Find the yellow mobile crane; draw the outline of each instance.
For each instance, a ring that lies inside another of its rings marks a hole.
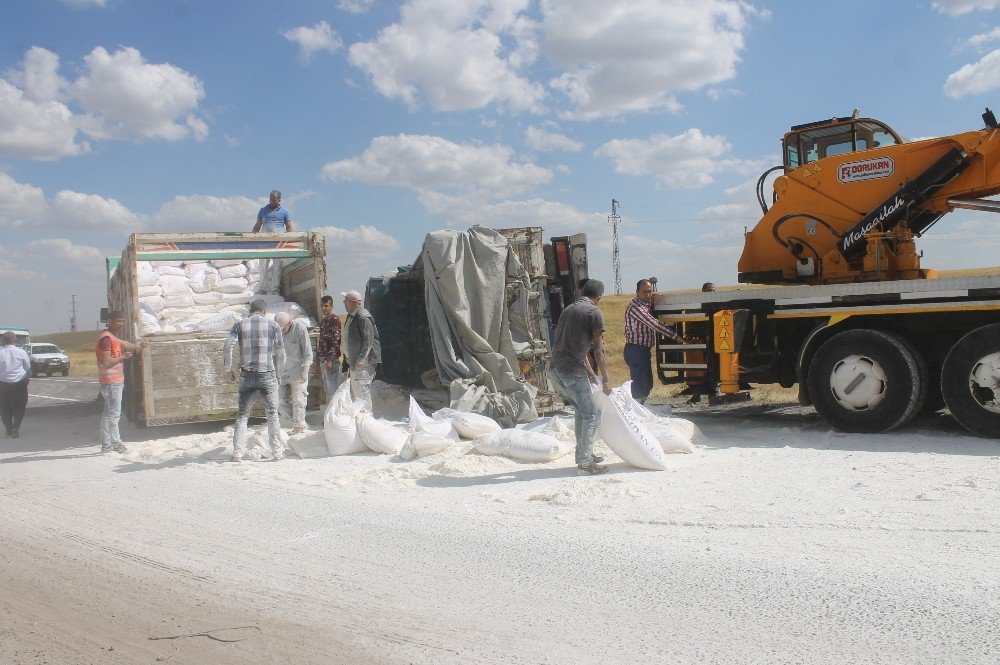
[[[739,263],[739,282],[777,286],[695,294],[664,294],[658,297],[653,310],[664,322],[673,323],[705,341],[686,345],[658,345],[659,376],[662,382],[686,381],[705,391],[718,385],[725,396],[740,393],[740,383],[777,383],[788,388],[798,383],[801,404],[810,404],[838,430],[857,432],[883,432],[905,424],[921,411],[946,407],[963,426],[979,436],[1000,437],[1000,275],[938,279],[934,270],[922,267],[915,241],[945,214],[959,207],[1000,212],[1000,203],[984,198],[1000,192],[1000,131],[993,113],[986,109],[983,129],[908,143],[882,121],[854,116],[794,126],[782,139],[783,163],[761,175],[756,194],[764,216],[745,236],[745,247]],[[765,178],[776,169],[783,172],[774,182],[770,205],[764,194]]]

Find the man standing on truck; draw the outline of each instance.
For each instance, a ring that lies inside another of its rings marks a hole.
[[[334,302],[332,296],[324,295],[321,299],[321,312],[323,317],[320,324],[318,344],[319,370],[322,376],[327,400],[331,398],[340,385],[343,376],[340,359],[341,353],[342,325],[340,319],[334,312]]]
[[[23,417],[28,399],[28,384],[31,373],[31,363],[28,354],[17,346],[17,335],[12,331],[5,331],[3,335],[3,345],[0,349],[0,415],[8,437],[18,438],[20,425]]]
[[[631,395],[638,403],[644,403],[653,387],[653,379],[651,359],[651,351],[656,342],[656,332],[677,343],[684,343],[685,339],[656,319],[651,312],[655,292],[650,279],[640,279],[636,286],[636,296],[626,307],[624,335],[625,339],[624,358],[628,366],[632,382],[631,387]]]
[[[288,210],[281,205],[281,192],[277,190],[271,190],[269,198],[269,204],[261,208],[258,213],[256,223],[253,230],[254,233],[261,232],[272,233],[289,232],[293,231],[293,223]]]
[[[605,327],[603,314],[597,305],[603,295],[604,285],[598,280],[589,280],[583,287],[581,298],[561,312],[555,332],[555,339],[550,366],[550,375],[566,401],[575,408],[576,463],[579,475],[595,475],[605,473],[608,467],[598,465],[604,458],[593,455],[593,447],[599,418],[589,375],[593,373],[588,365],[587,354],[593,348],[604,394],[609,396],[611,389],[603,338]]]
[[[100,334],[95,348],[101,394],[104,400],[104,406],[101,421],[101,453],[113,452],[124,453],[128,451],[122,441],[119,428],[124,387],[124,372],[123,363],[137,353],[142,351],[143,346],[119,339],[118,335],[125,326],[125,316],[121,311],[112,310],[108,313],[107,329]]]
[[[313,352],[308,330],[301,321],[294,320],[285,312],[279,312],[275,317],[275,322],[281,327],[286,356],[286,360],[279,379],[279,396],[280,406],[279,413],[283,411],[286,418],[291,418],[293,434],[307,430],[305,416],[307,401],[309,372],[313,358]]]
[[[342,292],[348,315],[344,327],[346,341],[346,352],[350,374],[350,381],[352,400],[362,400],[368,410],[372,411],[371,386],[378,366],[381,362],[381,349],[378,331],[373,318],[369,311],[362,306],[362,297],[358,291]]]
[[[277,190],[272,190],[269,199],[269,204],[259,210],[253,232],[280,233],[293,231],[293,224],[288,210],[281,205],[281,192]],[[281,259],[269,259],[264,267],[261,292],[266,294],[275,295],[279,293],[280,287],[280,276],[282,263]]]
[[[285,362],[285,353],[282,334],[278,324],[266,318],[266,302],[259,299],[250,304],[250,315],[232,327],[223,349],[225,370],[230,383],[238,383],[238,409],[235,423],[232,461],[238,462],[242,460],[246,439],[247,424],[257,393],[261,394],[268,427],[268,441],[276,461],[284,458],[284,447],[279,436],[278,407],[278,382],[277,375],[282,369]],[[240,373],[232,369],[232,349],[239,344]]]

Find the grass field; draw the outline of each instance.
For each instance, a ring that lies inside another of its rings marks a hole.
[[[32,342],[41,342],[55,344],[69,356],[71,361],[70,376],[84,378],[96,378],[97,374],[96,357],[94,351],[99,331],[94,330],[90,331],[84,331],[48,334],[32,337]]]

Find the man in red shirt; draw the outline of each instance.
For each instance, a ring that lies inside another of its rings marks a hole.
[[[627,306],[625,316],[625,339],[624,358],[629,368],[632,381],[631,388],[632,397],[639,403],[644,403],[653,387],[653,380],[651,360],[651,350],[656,342],[656,334],[658,333],[677,343],[685,343],[684,338],[663,324],[653,316],[651,309],[655,292],[650,279],[640,279],[636,286],[636,296]]]
[[[123,363],[135,353],[141,352],[143,347],[117,337],[125,325],[125,316],[119,311],[113,310],[108,315],[107,330],[101,333],[95,348],[101,395],[104,399],[104,409],[101,420],[101,452],[106,453],[113,451],[121,453],[128,452],[121,439],[119,429],[124,383]]]

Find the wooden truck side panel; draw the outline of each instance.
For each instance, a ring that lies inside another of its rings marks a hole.
[[[123,337],[132,341],[138,340],[139,313],[136,261],[165,260],[197,261],[216,259],[258,259],[279,258],[283,261],[281,290],[286,300],[296,302],[315,320],[320,320],[320,299],[326,290],[325,237],[317,233],[247,234],[133,234],[109,283],[109,306],[125,312],[127,324]],[[126,364],[126,414],[141,427],[234,418],[237,406],[237,387],[226,380],[222,351],[229,332],[155,334],[147,337],[145,350]],[[310,406],[321,404],[324,397],[321,380],[313,372],[310,377]],[[319,331],[313,329],[311,335],[315,351]]]

